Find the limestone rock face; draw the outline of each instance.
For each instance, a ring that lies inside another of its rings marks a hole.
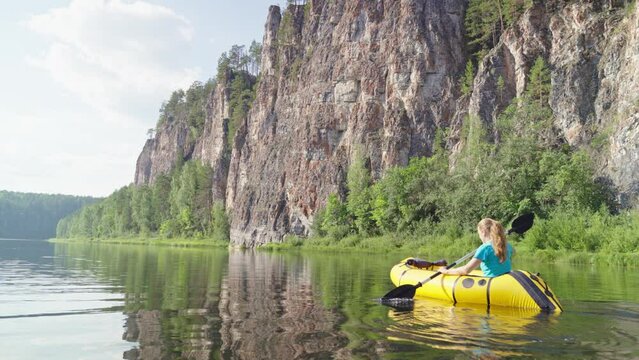
[[[214,200],[219,201],[224,201],[226,192],[226,187],[228,172],[228,168],[230,157],[230,148],[228,143],[229,99],[229,89],[223,85],[219,85],[215,90],[206,105],[206,117],[203,134],[198,139],[195,145],[193,153],[193,158],[198,159],[212,168],[213,179],[212,180],[212,192]]]
[[[263,43],[263,70],[254,104],[246,122],[236,136],[230,167],[226,202],[231,214],[231,238],[234,243],[252,246],[279,240],[287,233],[306,235],[315,213],[333,191],[342,194],[347,168],[356,155],[369,160],[373,176],[377,178],[390,166],[405,165],[410,157],[430,155],[436,130],[449,125],[458,96],[456,80],[464,65],[463,44],[463,21],[464,1],[374,1],[316,0],[306,6],[289,6],[281,18],[279,8],[271,6]]]
[[[481,62],[473,86],[472,94],[469,101],[468,112],[471,116],[478,116],[486,124],[491,127],[500,112],[510,103],[513,98],[523,95],[529,70],[537,57],[541,55],[545,55],[550,42],[547,29],[547,15],[542,7],[538,6],[532,8],[523,15],[520,20],[505,32],[498,43]],[[502,88],[498,85],[500,77],[503,82]]]
[[[189,128],[185,121],[174,121],[158,128],[154,138],[147,140],[142,151],[137,160],[135,176],[135,185],[153,183],[158,176],[164,174],[168,174],[172,169],[179,158],[188,155],[192,152],[192,145],[188,143]]]
[[[154,138],[148,139],[137,161],[135,180],[136,185],[153,183],[159,175],[168,174],[176,165],[178,160],[197,159],[210,166],[213,171],[212,187],[213,201],[224,201],[226,196],[226,187],[230,154],[230,148],[228,143],[229,93],[228,82],[224,82],[217,85],[208,98],[205,107],[205,121],[202,133],[197,138],[193,139],[187,120],[183,114],[179,118],[170,120],[159,126]]]

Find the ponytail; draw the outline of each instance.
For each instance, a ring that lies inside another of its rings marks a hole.
[[[506,259],[506,254],[507,250],[506,246],[507,242],[505,234],[505,230],[501,223],[495,220],[489,218],[485,218],[479,222],[478,226],[478,230],[482,236],[488,236],[491,242],[495,254],[499,259],[502,264]]]
[[[504,227],[499,222],[495,221],[491,227],[490,232],[490,236],[492,240],[492,244],[495,254],[499,259],[502,264],[506,259],[506,239]]]

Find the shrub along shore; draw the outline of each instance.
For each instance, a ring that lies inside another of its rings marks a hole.
[[[536,260],[542,262],[563,262],[585,264],[603,264],[619,266],[639,266],[639,212],[635,211],[612,215],[602,212],[575,214],[559,214],[549,219],[537,219],[534,225],[523,237],[516,234],[507,237],[516,250],[516,257]],[[288,237],[281,243],[271,243],[261,248],[275,251],[301,249],[299,250],[328,251],[398,252],[407,257],[412,256],[433,260],[443,258],[452,261],[478,247],[481,243],[475,231],[468,230],[453,222],[436,224],[424,222],[411,231],[366,237],[355,234],[338,239],[328,236],[304,239],[293,236]]]

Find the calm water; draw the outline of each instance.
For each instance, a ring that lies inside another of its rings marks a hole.
[[[515,263],[517,267],[541,272],[561,299],[566,311],[558,316],[494,308],[489,315],[485,309],[452,306],[438,302],[418,300],[411,311],[397,311],[371,301],[393,288],[387,275],[391,265],[407,254],[377,255],[274,253],[160,248],[120,245],[55,245],[39,241],[1,240],[0,245],[0,359],[258,359],[329,358],[447,359],[520,357],[541,358],[639,358],[639,277],[634,270]]]

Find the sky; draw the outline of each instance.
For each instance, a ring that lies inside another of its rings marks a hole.
[[[147,138],[147,130],[155,126],[161,104],[175,89],[186,88],[195,80],[204,81],[214,76],[219,56],[234,44],[249,45],[253,39],[261,42],[269,5],[285,3],[279,0],[40,0],[6,2],[0,15],[0,42],[2,46],[0,61],[0,190],[42,193],[105,196],[133,181],[136,160]]]

